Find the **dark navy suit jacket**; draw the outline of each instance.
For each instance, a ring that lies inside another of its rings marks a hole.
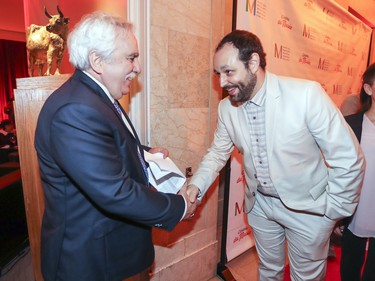
[[[151,265],[154,259],[154,251],[151,233],[152,226],[157,226],[171,231],[183,216],[185,205],[183,197],[178,195],[158,193],[150,189],[137,154],[139,139],[131,134],[108,98],[99,86],[83,72],[76,70],[72,77],[51,95],[46,101],[39,115],[35,138],[35,142],[41,174],[42,184],[45,196],[45,209],[42,226],[41,254],[42,270],[45,281],[59,280],[72,281],[118,281],[142,271]]]

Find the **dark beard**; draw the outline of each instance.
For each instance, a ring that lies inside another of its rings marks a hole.
[[[234,96],[229,96],[230,100],[235,103],[243,103],[247,101],[252,97],[256,83],[257,83],[257,79],[256,75],[251,74],[250,78],[247,84],[243,83],[244,82],[239,82],[237,87],[239,90],[238,94]]]

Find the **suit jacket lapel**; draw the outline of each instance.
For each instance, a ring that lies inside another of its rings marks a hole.
[[[268,157],[269,161],[273,153],[274,135],[274,129],[279,111],[277,106],[279,102],[280,93],[278,85],[276,78],[267,72],[266,73],[266,101],[265,124],[266,142]],[[238,117],[239,124],[247,124],[246,111],[245,113],[244,105],[240,105],[242,106],[237,107]],[[249,150],[252,151],[248,129],[248,126],[239,126],[241,129],[243,137]]]
[[[120,104],[121,103],[118,103],[134,134],[131,133],[129,129],[125,124],[112,103],[109,99],[106,94],[100,86],[88,76],[81,71],[80,70],[76,70],[73,76],[78,79],[88,87],[96,94],[102,98],[103,103],[105,103],[114,113],[121,122],[126,130],[129,134],[133,138],[136,140],[138,145],[141,146],[139,139],[133,126],[132,123],[124,110]],[[143,150],[141,149],[142,157],[143,155]]]
[[[139,147],[140,147],[140,151],[142,155],[143,159],[144,157],[144,153],[142,147],[142,146],[139,139],[135,129],[130,119],[125,111],[119,102],[118,103],[118,104],[127,121],[128,121],[129,127],[130,125],[132,132],[133,130],[134,135],[133,136],[136,140]],[[127,129],[129,130],[128,127]]]
[[[278,106],[280,94],[279,88],[276,77],[266,71],[266,101],[265,124],[266,140],[266,144],[269,162],[270,164],[273,152],[273,145],[275,141],[274,135],[275,131],[274,128],[277,123],[278,118],[277,117],[279,113],[279,108]]]
[[[238,120],[238,126],[241,130],[243,138],[244,139],[247,146],[248,151],[250,151],[252,155],[252,151],[251,142],[249,131],[249,126],[247,125],[248,121],[246,115],[246,111],[244,107],[244,105],[242,105],[236,108],[237,112]],[[253,167],[255,167],[254,161],[254,157],[250,157]]]
[[[248,122],[246,115],[246,111],[245,110],[244,105],[243,105],[236,107],[237,112],[239,129],[240,127],[242,134],[249,151],[252,151],[251,146],[251,142],[248,128],[250,128],[247,126]]]
[[[118,113],[114,105],[100,86],[93,80],[88,76],[81,71],[80,70],[76,70],[73,76],[73,79],[78,79],[84,84],[92,90],[94,94],[96,94],[101,97],[101,99],[105,105],[109,107],[113,112],[117,118],[118,118],[128,134],[129,135],[130,135],[132,139],[136,141],[136,144],[139,148],[139,150],[144,161],[147,164],[144,157],[144,151],[136,132],[135,128],[133,127],[132,123],[129,118],[122,106],[121,106],[119,102],[118,104],[125,117],[128,122],[129,125],[133,132],[134,133],[132,133],[122,119],[122,118]]]

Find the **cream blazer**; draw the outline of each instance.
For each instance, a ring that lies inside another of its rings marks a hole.
[[[334,221],[351,215],[354,211],[358,202],[361,184],[364,173],[364,157],[357,140],[352,131],[335,105],[318,82],[279,76],[266,72],[266,114],[265,119],[266,141],[270,176],[282,202],[289,208],[293,209],[326,216]],[[235,145],[242,155],[244,171],[246,180],[245,199],[245,211],[249,212],[252,208],[257,192],[257,181],[254,176],[255,172],[245,110],[243,105],[239,106],[232,105],[229,99],[225,98],[220,102],[218,112],[218,123],[212,144],[189,183],[199,187],[203,196],[206,192],[228,160]]]

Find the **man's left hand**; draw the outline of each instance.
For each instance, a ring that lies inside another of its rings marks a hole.
[[[168,149],[167,149],[163,147],[155,147],[151,148],[148,152],[153,154],[157,153],[161,153],[163,154],[163,158],[167,158],[169,156],[169,152]]]

